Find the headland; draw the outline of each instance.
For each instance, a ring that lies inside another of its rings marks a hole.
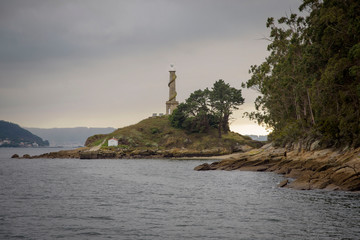
[[[232,132],[223,135],[219,139],[217,130],[213,129],[206,133],[191,133],[185,130],[172,127],[167,116],[159,116],[145,119],[136,124],[122,128],[120,128],[109,134],[101,134],[92,136],[88,138],[83,148],[48,153],[36,156],[24,156],[27,158],[69,158],[92,159],[114,159],[155,158],[185,158],[223,156],[237,152],[243,152],[255,148],[261,147],[263,143],[253,140],[249,137]],[[117,146],[109,146],[109,140],[115,138],[118,142]]]

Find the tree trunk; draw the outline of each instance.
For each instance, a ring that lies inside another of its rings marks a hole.
[[[301,109],[298,102],[296,98],[296,95],[294,99],[295,107],[295,111],[296,119],[299,120],[301,119],[301,114],[300,116]]]
[[[303,107],[303,114],[305,119],[307,120],[307,100],[305,96],[303,99],[304,106]]]
[[[312,124],[315,125],[315,121],[311,105],[310,96],[308,88],[307,91],[308,102],[310,114],[311,116]]]
[[[224,134],[228,133],[230,129],[229,128],[229,114],[225,114],[223,118],[222,125],[222,129],[224,133]]]
[[[222,136],[221,132],[222,124],[223,120],[222,117],[220,117],[218,127],[218,137],[221,138]]]

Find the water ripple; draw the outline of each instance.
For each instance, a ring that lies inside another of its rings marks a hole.
[[[281,176],[270,173],[213,171],[209,172],[198,172],[191,170],[202,162],[195,161],[139,160],[106,160],[82,161],[71,159],[34,159],[30,160],[18,159],[14,161],[2,155],[0,149],[0,239],[127,239],[131,240],[144,239],[360,239],[360,193],[313,191],[299,191],[279,188],[275,185],[282,180]]]

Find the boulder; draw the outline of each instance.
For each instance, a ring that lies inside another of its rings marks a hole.
[[[278,184],[278,187],[284,187],[289,183],[288,179],[286,179],[282,181]]]
[[[299,152],[297,153],[301,152],[302,148],[302,143],[300,142],[296,142],[295,144],[294,142],[293,148],[294,146],[294,151]]]
[[[80,155],[80,159],[98,159],[98,152],[94,151],[83,151],[85,152],[81,152]]]
[[[194,170],[199,171],[203,171],[212,170],[212,169],[208,163],[204,163],[204,164],[198,166],[194,168]]]
[[[13,154],[11,158],[19,158],[19,155],[18,154],[14,154],[14,156]]]
[[[237,145],[233,147],[233,152],[246,152],[252,150],[253,148],[248,145]]]
[[[111,159],[116,158],[116,153],[112,151],[105,151],[107,152],[102,152],[98,153],[97,158],[102,159]]]
[[[315,141],[312,143],[311,143],[310,147],[310,151],[312,151],[320,149],[320,142],[321,141],[317,140]]]

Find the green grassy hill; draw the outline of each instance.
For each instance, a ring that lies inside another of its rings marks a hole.
[[[160,117],[154,117],[143,120],[137,124],[118,129],[109,134],[94,135],[88,138],[85,145],[89,147],[96,146],[102,144],[102,149],[106,149],[139,150],[157,150],[184,149],[198,151],[202,151],[212,149],[218,149],[222,153],[227,153],[237,151],[241,145],[248,145],[252,147],[257,147],[261,146],[261,143],[253,140],[249,137],[243,136],[237,133],[231,132],[227,134],[224,134],[222,138],[218,138],[218,134],[216,129],[211,130],[209,133],[188,133],[184,130],[175,128],[171,126],[167,116]],[[119,141],[119,147],[107,147],[107,140],[113,137],[117,138]]]

